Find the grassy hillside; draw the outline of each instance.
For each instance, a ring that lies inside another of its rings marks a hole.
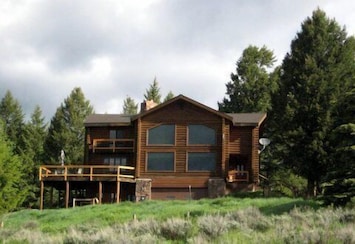
[[[24,210],[4,215],[0,218],[4,225],[0,230],[0,241],[5,242],[27,241],[29,243],[119,243],[137,243],[146,242],[150,243],[159,242],[184,243],[228,242],[232,244],[236,240],[253,243],[261,238],[267,242],[277,242],[278,238],[286,242],[284,238],[289,236],[282,233],[298,230],[293,235],[302,237],[303,230],[318,229],[322,224],[321,231],[326,230],[338,238],[346,238],[355,242],[355,235],[352,230],[355,225],[355,209],[341,211],[321,208],[316,202],[299,199],[281,198],[256,199],[227,197],[216,199],[204,199],[196,201],[149,201],[137,203],[125,202],[118,204],[89,206],[66,209],[38,210]],[[314,241],[319,239],[322,235],[317,232],[315,236],[309,234],[307,238]],[[340,231],[344,237],[339,237],[334,234]],[[280,230],[280,222],[285,229]],[[297,228],[293,225],[297,222]]]

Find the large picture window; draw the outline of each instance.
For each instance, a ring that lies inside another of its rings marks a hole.
[[[210,145],[215,145],[216,143],[216,135],[215,130],[204,125],[189,125],[188,128],[188,143],[191,144]]]
[[[188,155],[188,171],[214,171],[216,167],[216,153],[212,152],[189,152]]]
[[[174,153],[172,152],[148,152],[147,155],[147,170],[150,171],[174,171]]]
[[[161,125],[156,127],[155,127],[148,130],[148,145],[156,144],[163,145],[174,145],[175,143],[175,125]]]

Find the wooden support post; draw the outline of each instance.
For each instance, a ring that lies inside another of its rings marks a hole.
[[[120,181],[117,181],[116,196],[116,203],[119,203],[120,199]]]
[[[44,183],[42,180],[40,183],[40,210],[43,210],[43,204],[44,198],[43,200],[44,196]]]
[[[66,189],[65,204],[66,208],[70,207],[69,206],[69,202],[70,188],[69,181],[66,181]]]
[[[102,183],[103,182],[99,181],[99,191],[98,195],[99,199],[99,204],[101,204],[102,200]]]

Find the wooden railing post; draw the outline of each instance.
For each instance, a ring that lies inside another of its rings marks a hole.
[[[64,180],[67,181],[67,173],[68,169],[67,166],[64,166]]]

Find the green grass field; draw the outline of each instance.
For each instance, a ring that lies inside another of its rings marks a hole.
[[[287,198],[244,198],[227,197],[215,199],[205,199],[190,201],[147,201],[138,203],[124,202],[119,204],[88,206],[67,209],[31,210],[23,210],[0,216],[4,226],[0,229],[0,241],[4,243],[121,243],[162,243],[208,243],[212,242],[221,243],[257,243],[257,240],[263,240],[267,243],[277,243],[305,241],[317,242],[326,235],[319,232],[326,231],[333,236],[334,241],[343,240],[355,241],[355,213],[354,209],[339,210],[326,208],[322,208],[318,202]]]

